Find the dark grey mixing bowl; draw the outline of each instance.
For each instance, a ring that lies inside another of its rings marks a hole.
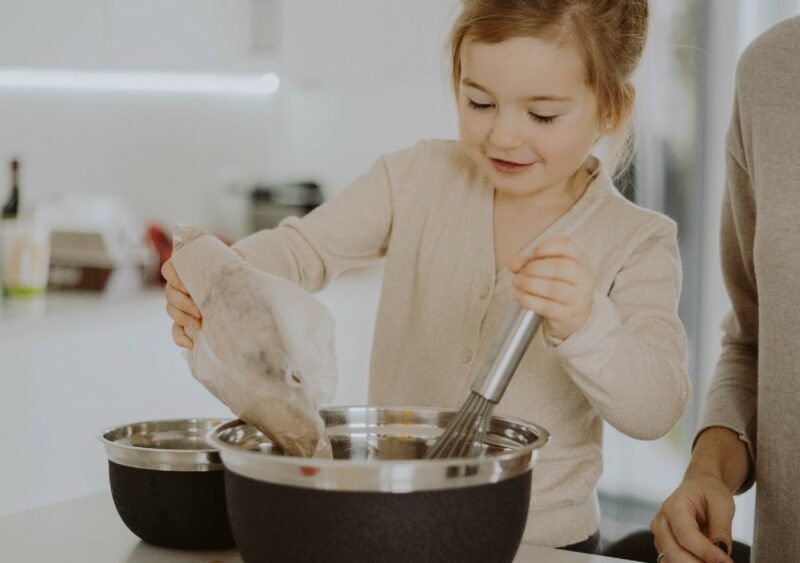
[[[225,498],[223,468],[218,451],[207,443],[206,436],[209,430],[225,422],[219,419],[182,419],[141,422],[114,427],[104,431],[98,438],[104,445],[109,462],[109,473],[111,492],[118,513],[128,528],[145,542],[165,547],[189,549],[216,549],[230,547],[234,544],[228,518]]]
[[[424,460],[425,454],[452,417],[455,411],[433,408],[360,406],[323,408],[322,413],[334,451],[334,460],[308,459],[284,456],[260,432],[239,420],[222,424],[209,434],[209,442],[219,449],[225,468],[228,509],[236,543],[245,562],[313,563],[404,562],[504,563],[513,561],[521,540],[527,518],[532,470],[538,449],[548,440],[547,430],[518,419],[494,416],[485,443],[485,456],[474,459]]]

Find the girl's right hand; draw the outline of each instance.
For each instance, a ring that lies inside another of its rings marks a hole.
[[[178,346],[189,349],[193,348],[193,341],[187,334],[185,328],[190,327],[199,331],[202,326],[202,314],[183,284],[172,262],[168,260],[161,269],[162,276],[166,279],[165,295],[167,303],[166,308],[167,313],[173,320],[172,333],[173,339]]]

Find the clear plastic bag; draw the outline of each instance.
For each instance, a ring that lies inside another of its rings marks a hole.
[[[331,457],[331,448],[318,407],[333,400],[337,382],[334,340],[334,321],[328,310],[308,293],[288,280],[256,269],[244,262],[236,252],[205,231],[180,225],[175,231],[175,249],[172,260],[181,279],[203,315],[203,325],[200,331],[186,330],[195,343],[193,349],[185,351],[185,356],[193,376],[240,418],[256,427],[290,455],[309,457]]]

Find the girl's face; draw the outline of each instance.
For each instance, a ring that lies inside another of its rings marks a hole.
[[[515,38],[496,44],[466,42],[461,51],[461,81],[458,98],[458,109],[460,132],[467,154],[485,174],[495,189],[509,195],[523,196],[548,192],[555,194],[566,193],[572,177],[587,158],[600,132],[596,98],[585,82],[584,62],[575,47],[533,38]]]

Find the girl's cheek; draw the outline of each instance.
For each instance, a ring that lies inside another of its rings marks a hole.
[[[473,129],[467,129],[462,132],[462,138],[466,149],[469,155],[475,162],[475,164],[479,164],[478,160],[482,151],[481,148],[483,146],[484,138],[480,134],[480,132]]]
[[[481,130],[482,128],[480,122],[477,118],[477,116],[464,115],[461,120],[461,124],[462,136],[467,140],[476,141],[480,139],[481,135]]]
[[[591,150],[591,145],[587,143],[585,146],[581,143],[575,141],[574,135],[560,131],[552,130],[550,134],[542,137],[542,141],[538,147],[540,154],[552,163],[558,162],[566,168],[572,168],[577,169],[582,163]]]

